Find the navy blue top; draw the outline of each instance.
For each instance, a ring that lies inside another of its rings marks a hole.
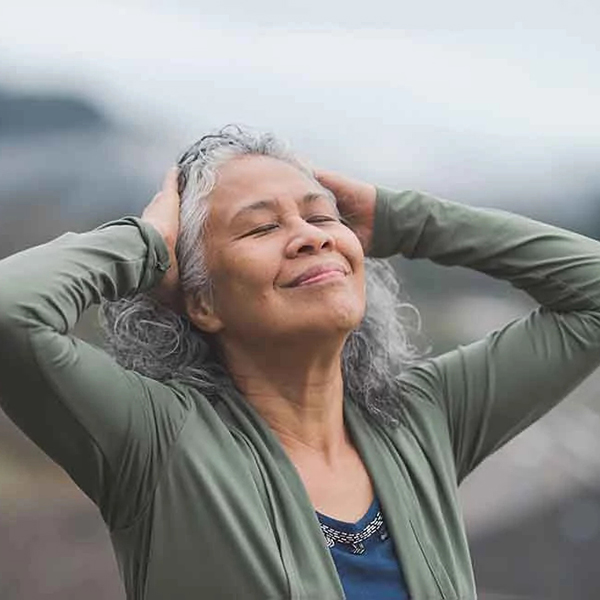
[[[400,563],[397,557],[392,540],[387,531],[378,500],[375,499],[365,515],[355,523],[344,522],[316,512],[337,569],[347,600],[408,600],[409,596]]]

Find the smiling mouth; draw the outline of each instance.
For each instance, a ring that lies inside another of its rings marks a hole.
[[[338,270],[332,270],[328,271],[325,271],[303,280],[293,287],[300,287],[324,282],[328,282],[342,279],[346,277],[345,273]]]
[[[290,282],[283,287],[297,287],[344,279],[348,274],[348,270],[341,264],[336,261],[327,261],[327,262],[315,265],[307,269]]]

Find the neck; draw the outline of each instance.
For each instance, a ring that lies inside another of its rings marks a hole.
[[[341,365],[341,353],[344,343],[316,342],[295,344],[288,339],[280,342],[250,346],[232,342],[222,343],[226,363],[236,385],[273,430],[291,457],[310,454],[331,463],[348,444],[343,417],[343,383]]]

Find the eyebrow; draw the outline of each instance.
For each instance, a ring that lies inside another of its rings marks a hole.
[[[231,221],[237,220],[240,216],[262,210],[270,210],[274,212],[280,203],[275,199],[265,199],[263,200],[259,200],[241,208],[233,217]],[[331,202],[336,210],[337,211],[336,205],[332,198],[328,194],[321,192],[309,192],[302,197],[301,202],[304,205],[308,205],[321,199],[325,199]]]

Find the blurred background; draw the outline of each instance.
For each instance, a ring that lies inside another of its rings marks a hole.
[[[599,5],[595,0],[505,0],[500,3],[430,0],[409,4],[372,0],[367,5],[331,0],[308,0],[292,5],[271,0],[206,2],[201,0],[5,1],[0,4],[0,258],[69,230],[83,231],[125,214],[139,214],[180,151],[208,130],[234,121],[279,133],[315,164],[395,188],[417,188],[467,203],[513,210],[596,237],[600,236],[600,90]],[[594,375],[559,407],[488,460],[461,487],[481,599],[597,599],[600,588],[600,375]],[[0,414],[0,598],[6,600],[124,599],[108,537],[97,511],[69,479]],[[435,354],[475,339],[531,309],[524,295],[474,273],[401,260],[395,261],[411,300],[421,308],[425,340]],[[101,344],[92,310],[78,329],[80,335]]]

